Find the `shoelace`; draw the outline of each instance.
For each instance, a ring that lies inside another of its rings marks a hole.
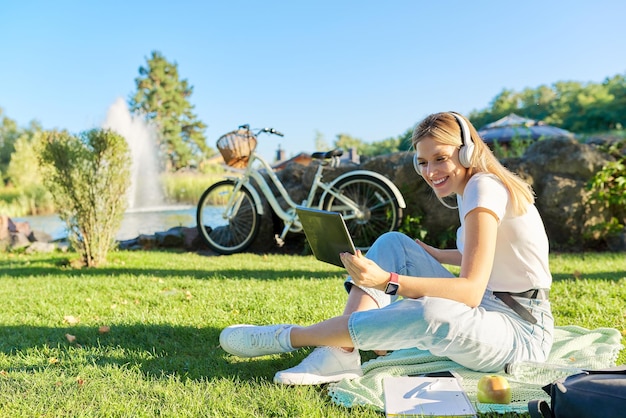
[[[278,340],[278,335],[283,329],[281,328],[270,330],[256,334],[250,334],[250,346],[259,349],[266,349],[271,348],[280,347]]]

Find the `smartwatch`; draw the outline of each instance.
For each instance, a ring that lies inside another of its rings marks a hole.
[[[396,295],[399,288],[398,278],[399,278],[397,273],[391,272],[390,275],[389,281],[386,286],[385,290],[385,294],[392,295]]]

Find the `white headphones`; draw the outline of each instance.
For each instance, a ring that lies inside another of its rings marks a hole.
[[[417,158],[417,154],[418,153],[414,152],[413,163],[414,168],[417,173],[421,176],[422,174],[420,168],[418,164]]]
[[[470,131],[468,126],[466,122],[463,117],[458,114],[454,112],[448,112],[454,116],[460,126],[461,134],[462,145],[459,150],[459,161],[463,167],[468,168],[471,166],[471,159],[473,154],[474,148],[474,143],[471,137]]]
[[[465,120],[458,114],[454,112],[448,112],[454,116],[458,123],[460,127],[462,144],[459,150],[459,161],[462,166],[466,168],[469,168],[471,164],[471,159],[473,154],[474,148],[474,143],[471,137],[470,131],[468,126]],[[421,171],[417,159],[417,155],[418,154],[414,153],[413,164],[414,168],[417,173],[421,175]]]

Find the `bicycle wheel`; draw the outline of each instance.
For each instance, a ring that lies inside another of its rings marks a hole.
[[[258,212],[252,195],[246,187],[242,187],[235,193],[235,180],[224,180],[210,186],[202,195],[198,203],[196,216],[198,232],[209,247],[220,254],[231,254],[243,251],[251,245],[259,232],[261,216]],[[228,202],[232,202],[228,208]]]
[[[355,246],[365,252],[379,236],[386,232],[394,230],[399,226],[402,220],[402,210],[392,190],[382,181],[374,177],[364,174],[360,174],[345,178],[337,183],[334,187],[342,196],[349,199],[359,207],[362,215],[355,215],[354,211],[339,198],[329,195],[326,199],[325,206],[326,210],[340,212],[344,215],[346,225],[352,236]]]

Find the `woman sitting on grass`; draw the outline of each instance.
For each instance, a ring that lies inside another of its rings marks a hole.
[[[502,166],[482,140],[470,122],[455,112],[431,114],[415,128],[412,139],[415,168],[445,206],[444,197],[456,195],[461,225],[457,232],[457,250],[437,249],[397,232],[387,233],[377,239],[365,257],[343,252],[341,259],[349,275],[346,281],[348,299],[343,315],[310,326],[282,325],[257,326],[235,325],[225,328],[220,335],[220,344],[225,351],[243,358],[286,352],[302,347],[313,346],[318,347],[296,367],[275,373],[275,383],[309,385],[333,382],[362,375],[359,350],[385,351],[417,347],[438,356],[445,356],[465,367],[482,372],[501,371],[506,363],[521,361],[545,361],[551,349],[554,323],[548,296],[552,280],[548,264],[548,240],[529,185]],[[460,274],[457,278],[441,264],[460,265]]]

